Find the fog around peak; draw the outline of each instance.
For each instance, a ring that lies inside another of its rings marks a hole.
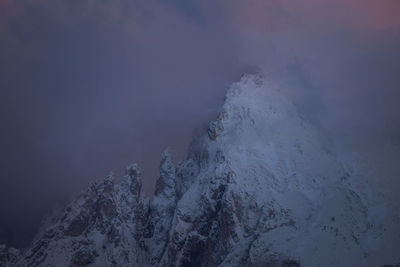
[[[160,153],[169,146],[175,160],[183,158],[192,134],[217,116],[227,88],[245,72],[260,72],[288,91],[309,118],[344,151],[359,153],[370,162],[375,163],[387,188],[396,188],[398,181],[389,177],[398,175],[396,162],[400,148],[399,86],[400,52],[400,4],[394,0],[381,1],[341,0],[324,3],[314,0],[295,2],[286,0],[182,1],[135,0],[99,1],[30,0],[0,1],[0,120],[1,126],[0,229],[0,241],[16,246],[26,246],[43,214],[53,202],[66,199],[86,186],[93,179],[106,177],[110,170],[121,175],[126,165],[136,161],[143,167],[144,187],[151,192],[158,170]]]

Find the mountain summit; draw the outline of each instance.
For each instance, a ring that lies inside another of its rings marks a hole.
[[[384,230],[378,224],[379,210],[373,206],[373,200],[357,184],[357,173],[350,173],[333,153],[325,147],[318,133],[293,104],[277,87],[258,75],[244,75],[239,82],[233,84],[227,92],[226,99],[218,118],[210,124],[205,135],[195,140],[190,147],[187,159],[175,167],[168,149],[162,153],[159,173],[153,198],[149,201],[141,192],[141,170],[136,164],[129,165],[121,182],[117,183],[111,174],[102,182],[94,183],[65,208],[61,214],[53,219],[51,225],[39,234],[30,247],[24,252],[2,246],[0,250],[0,266],[352,266],[367,266]]]

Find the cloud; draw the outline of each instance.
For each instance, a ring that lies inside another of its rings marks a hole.
[[[296,94],[303,99],[305,108],[310,108],[311,117],[316,115],[322,124],[330,128],[337,128],[345,122],[347,129],[352,136],[362,133],[376,134],[389,131],[393,134],[398,133],[400,124],[397,115],[399,110],[394,100],[398,95],[399,78],[396,73],[399,68],[400,20],[396,14],[400,7],[397,1],[386,1],[378,3],[374,1],[332,1],[328,3],[313,0],[297,2],[293,1],[235,1],[230,14],[236,31],[241,60],[247,63],[257,65],[275,79],[286,84],[287,87],[292,87]],[[315,111],[306,105],[319,107]],[[391,125],[386,125],[389,119]]]
[[[202,1],[118,0],[114,1],[98,0],[73,1],[55,0],[0,1],[0,122],[3,127],[0,144],[4,148],[1,154],[0,203],[14,202],[12,206],[0,205],[0,214],[10,214],[10,210],[32,212],[32,217],[39,218],[47,203],[61,196],[65,197],[82,188],[93,178],[104,177],[111,168],[116,172],[132,161],[139,161],[144,168],[146,187],[149,191],[157,173],[158,155],[164,147],[171,146],[178,158],[182,158],[193,129],[205,124],[216,115],[227,87],[244,72],[260,70],[273,80],[283,85],[310,117],[334,138],[349,147],[360,149],[371,143],[385,143],[389,137],[398,139],[400,126],[398,115],[399,79],[397,74],[400,66],[398,1],[344,0],[325,2],[314,0],[299,1],[279,0],[264,1],[258,0]],[[13,214],[2,222],[9,226],[15,224],[13,234],[33,223]],[[23,244],[28,239],[26,234],[13,244]],[[374,145],[372,151],[381,154]]]

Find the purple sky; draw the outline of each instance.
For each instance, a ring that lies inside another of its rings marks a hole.
[[[144,170],[146,187],[149,191],[156,175],[160,151],[169,146],[178,160],[182,158],[191,136],[196,129],[201,129],[217,114],[227,87],[243,73],[258,71],[286,87],[312,119],[344,147],[379,154],[381,159],[393,155],[378,149],[388,142],[400,142],[400,3],[396,0],[340,0],[325,2],[314,0],[297,1],[289,0],[266,1],[258,0],[203,1],[197,0],[129,0],[68,0],[0,0],[0,161],[0,240],[15,245],[26,245],[44,211],[56,200],[62,200],[85,187],[90,180],[103,177],[111,170],[120,175],[126,165],[134,161],[139,162]]]

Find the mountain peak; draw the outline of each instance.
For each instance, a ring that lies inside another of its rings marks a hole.
[[[128,166],[127,167],[125,173],[125,177],[128,184],[129,188],[133,195],[140,196],[142,185],[141,177],[142,175],[141,170],[138,164],[135,163]]]
[[[331,266],[368,266],[368,255],[372,255],[383,231],[371,213],[380,214],[370,198],[348,180],[353,178],[333,154],[324,149],[317,130],[299,114],[295,106],[277,87],[260,76],[247,74],[229,88],[225,102],[217,119],[211,122],[206,135],[193,144],[189,157],[176,167],[168,149],[162,153],[154,197],[150,202],[140,196],[141,188],[141,171],[137,164],[128,165],[123,183],[117,184],[109,177],[102,183],[95,184],[68,206],[63,213],[32,245],[25,253],[10,260],[23,266],[100,266],[277,266]]]
[[[172,157],[169,149],[166,149],[161,153],[160,171],[159,175],[156,181],[156,185],[155,194],[156,197],[163,195],[167,198],[174,198],[176,194],[176,169],[172,160]]]

